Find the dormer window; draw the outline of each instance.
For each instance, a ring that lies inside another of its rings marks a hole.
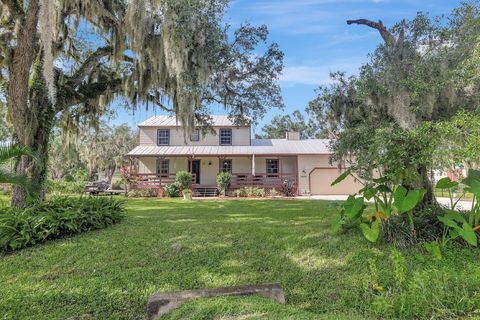
[[[166,146],[170,145],[170,130],[168,129],[158,129],[157,132],[157,145],[162,146]]]
[[[190,141],[199,141],[200,139],[200,130],[198,129],[194,129],[194,130],[190,136]]]
[[[220,129],[219,134],[220,141],[220,145],[232,145],[232,129]]]

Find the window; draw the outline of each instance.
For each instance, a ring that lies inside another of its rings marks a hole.
[[[168,176],[169,172],[169,160],[167,159],[157,159],[156,168],[157,166],[157,174],[162,176]]]
[[[227,172],[232,173],[232,160],[221,160],[220,163],[221,169],[220,167],[221,172]]]
[[[278,174],[279,170],[279,160],[277,159],[267,159],[266,161],[267,175],[271,176],[275,176]]]
[[[168,129],[158,129],[157,132],[157,145],[169,145],[170,143],[170,130]]]
[[[232,143],[232,129],[220,129],[219,136],[220,134],[220,145],[231,145]]]
[[[190,136],[190,141],[199,141],[200,139],[200,130],[198,129],[194,129],[193,133]]]

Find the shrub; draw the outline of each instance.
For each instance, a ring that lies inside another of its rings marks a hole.
[[[178,185],[179,189],[179,190],[190,189],[191,187],[192,177],[191,173],[190,173],[186,171],[180,171],[176,173],[175,183]]]
[[[217,175],[217,187],[220,192],[222,195],[226,195],[226,191],[229,189],[231,182],[232,175],[228,172],[222,172]]]
[[[170,184],[165,186],[164,188],[165,194],[166,196],[171,198],[175,197],[179,197],[180,195],[181,190],[182,190],[177,182]]]
[[[290,197],[291,196],[295,196],[295,188],[294,181],[291,179],[285,179],[282,184],[282,187],[281,192],[282,192],[284,196]]]
[[[118,181],[113,182],[111,188],[113,190],[123,190],[125,189],[125,185],[124,184],[121,180],[116,180]]]
[[[270,191],[270,196],[272,197],[276,197],[278,193],[276,189],[277,188],[272,188]]]
[[[265,189],[261,188],[254,188],[253,192],[254,196],[259,197],[265,197],[266,191],[265,193]]]
[[[128,193],[128,197],[136,198],[139,197],[157,197],[158,193],[158,189],[156,188],[146,188],[144,189],[134,189],[129,191]]]
[[[84,197],[80,198],[70,197],[57,197],[23,209],[11,208],[0,208],[0,250],[16,250],[50,239],[60,238],[78,233],[96,229],[101,229],[118,222],[123,218],[125,211],[124,206],[124,202],[116,199],[104,197]]]
[[[61,179],[59,180],[47,180],[46,187],[46,189],[47,193],[61,195],[82,194],[85,186],[84,182],[73,181],[69,181]]]
[[[250,187],[246,187],[235,190],[234,195],[237,197],[265,197],[266,193],[265,189],[251,186]]]
[[[241,189],[238,189],[234,191],[234,195],[237,197],[242,197],[246,196],[245,189],[243,188],[239,188]]]

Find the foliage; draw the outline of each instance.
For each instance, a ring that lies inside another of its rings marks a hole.
[[[118,180],[114,182],[113,182],[111,186],[112,190],[124,190],[128,187],[122,182],[124,181]]]
[[[274,116],[270,123],[263,126],[262,130],[262,134],[257,134],[256,137],[257,139],[261,138],[276,139],[283,139],[286,137],[286,133],[291,131],[295,132],[299,132],[301,139],[316,138],[315,133],[313,128],[308,126],[308,122],[300,111],[296,110],[290,115],[278,115]]]
[[[184,171],[179,171],[176,173],[175,182],[179,188],[179,190],[189,189],[191,188],[192,180],[192,175],[190,172]]]
[[[15,173],[14,166],[15,161],[18,161],[19,157],[26,156],[36,159],[36,155],[31,149],[15,144],[10,144],[8,145],[0,145],[0,184],[7,184],[16,185],[21,187],[31,196],[38,192],[38,186],[35,181],[30,180],[27,175],[21,174],[19,175]]]
[[[276,189],[277,188],[272,188],[270,191],[270,196],[272,197],[276,197],[278,193]]]
[[[371,242],[376,242],[381,234],[381,228],[386,220],[392,217],[393,214],[401,215],[406,213],[408,217],[412,242],[416,237],[416,233],[414,221],[413,210],[421,201],[425,193],[425,189],[417,189],[409,190],[402,185],[393,185],[384,177],[372,179],[372,183],[370,183],[360,190],[361,197],[349,196],[345,202],[340,206],[339,217],[332,226],[332,231],[337,232],[342,226],[351,225],[358,225],[367,240]],[[365,208],[364,199],[369,200],[373,199],[375,211],[366,217],[368,221],[362,223],[362,216]],[[339,183],[352,173],[349,168],[332,182],[332,186]]]
[[[62,179],[57,180],[53,180],[49,179],[46,184],[46,191],[50,194],[59,195],[63,195],[82,194],[84,190],[85,183],[81,181],[69,181]]]
[[[134,198],[138,198],[157,197],[158,195],[158,189],[156,188],[144,188],[140,189],[133,189],[128,191],[128,197]]]
[[[136,135],[132,129],[126,124],[111,127],[102,121],[96,128],[82,127],[81,132],[74,136],[69,136],[68,132],[64,130],[55,130],[51,143],[49,155],[49,171],[54,179],[58,179],[63,178],[69,175],[75,175],[82,171],[86,171],[87,175],[90,180],[95,180],[99,179],[98,174],[102,174],[110,182],[114,174],[118,169],[125,165],[125,156],[136,144]]]
[[[234,195],[237,197],[242,197],[246,196],[245,188],[238,188],[240,189],[236,189],[234,192]]]
[[[232,176],[229,172],[222,172],[217,175],[217,187],[221,194],[225,196],[227,191],[230,187]]]
[[[439,146],[435,151],[434,158],[436,167],[442,170],[451,169],[455,169],[461,164],[468,169],[480,168],[480,148],[477,147],[480,145],[480,129],[478,125],[480,122],[480,110],[475,112],[461,110],[450,119],[442,121],[435,124],[436,133],[439,137],[440,142]]]
[[[175,182],[175,183],[165,185],[164,190],[166,196],[171,198],[178,197],[179,197],[182,189],[180,185],[179,184]]]
[[[342,228],[358,225],[361,217],[366,207],[364,204],[364,198],[362,197],[355,198],[355,196],[350,195],[345,202],[340,205],[337,204],[339,216],[334,221],[331,227],[333,232],[338,232]]]
[[[296,190],[295,181],[292,179],[288,178],[283,180],[281,188],[281,192],[284,196],[288,197],[292,197],[296,195]]]
[[[335,140],[331,145],[335,153],[332,160],[337,162],[345,161],[352,174],[356,177],[367,182],[374,182],[374,177],[382,177],[388,183],[409,185],[427,189],[422,178],[425,173],[419,168],[433,166],[432,156],[437,144],[432,126],[426,124],[411,130],[406,130],[393,125],[366,122],[339,134],[339,140]]]
[[[450,198],[450,202],[451,208],[442,216],[438,216],[439,221],[441,221],[444,226],[442,237],[440,243],[441,247],[445,247],[449,242],[458,238],[462,238],[468,244],[475,247],[478,245],[478,237],[476,232],[480,229],[480,171],[471,169],[469,170],[466,178],[462,180],[462,185],[464,185],[464,191],[455,202],[451,190],[451,189],[457,187],[459,183],[448,178],[444,178],[438,181],[436,187],[439,189],[448,189]],[[471,192],[473,196],[471,209],[466,213],[467,217],[456,211],[454,211],[458,202],[462,199],[466,192]],[[434,250],[439,251],[439,248],[434,248],[434,244],[432,242],[430,251]]]
[[[3,250],[16,250],[42,242],[48,239],[60,238],[95,229],[101,229],[118,222],[123,218],[125,212],[123,202],[115,199],[111,199],[103,197],[84,197],[80,198],[68,197],[58,197],[23,209],[5,208],[0,210],[0,248]]]
[[[265,189],[253,186],[250,186],[241,188],[235,190],[234,195],[237,197],[265,197],[266,193]]]

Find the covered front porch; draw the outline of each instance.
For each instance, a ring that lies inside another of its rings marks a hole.
[[[275,188],[280,191],[285,180],[291,181],[296,189],[298,185],[298,161],[297,156],[259,156],[255,155],[233,156],[207,156],[194,155],[190,156],[139,156],[130,158],[132,183],[130,185],[130,189],[161,188],[174,182],[177,171],[187,171],[192,173],[192,188],[216,188],[216,178],[219,172],[230,172],[232,175],[231,190],[252,186],[267,189]]]

